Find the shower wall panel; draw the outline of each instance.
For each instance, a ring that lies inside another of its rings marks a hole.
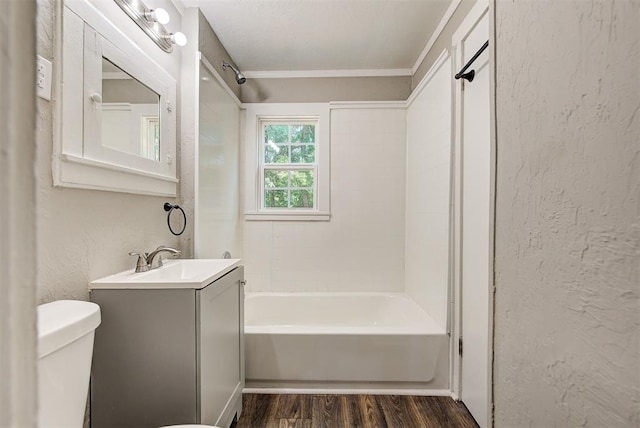
[[[426,84],[410,105],[407,112],[407,178],[405,263],[406,291],[445,329],[447,324],[447,312],[449,257],[450,175],[452,133],[451,132],[452,114],[451,62],[448,56],[442,58],[426,76]]]

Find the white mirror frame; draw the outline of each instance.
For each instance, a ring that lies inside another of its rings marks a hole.
[[[63,11],[61,78],[56,109],[58,130],[54,144],[53,163],[53,180],[55,186],[69,187],[163,196],[177,196],[176,161],[176,82],[174,78],[140,49],[86,0],[66,0]],[[121,152],[101,145],[101,100],[102,60],[103,56],[160,95],[160,162],[132,154]]]

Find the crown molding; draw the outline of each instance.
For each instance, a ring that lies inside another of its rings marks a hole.
[[[462,0],[453,0],[449,7],[443,16],[435,30],[425,46],[423,50],[416,60],[411,70],[413,75],[417,70],[420,66],[440,35],[458,7],[461,4]]]

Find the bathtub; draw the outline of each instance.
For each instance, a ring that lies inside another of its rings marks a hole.
[[[354,386],[365,383],[369,385],[413,383],[424,384],[433,381],[439,364],[444,367],[444,378],[448,369],[448,335],[433,319],[412,300],[403,293],[247,293],[245,301],[245,373],[248,386],[308,385],[338,382],[342,385]]]

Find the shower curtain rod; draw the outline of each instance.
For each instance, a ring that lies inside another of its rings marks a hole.
[[[472,82],[474,78],[475,74],[475,70],[471,70],[469,73],[464,73],[467,69],[480,55],[489,45],[488,39],[483,45],[455,76],[456,81],[461,78],[465,79],[470,82]]]

